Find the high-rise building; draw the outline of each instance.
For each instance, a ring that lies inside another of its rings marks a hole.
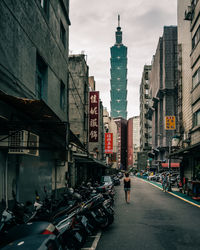
[[[116,36],[116,40],[115,45],[111,47],[110,52],[111,50],[111,57],[110,61],[111,65],[111,78],[110,82],[111,86],[111,103],[110,101],[111,107],[111,117],[121,117],[125,119],[127,118],[127,47],[123,45],[122,40],[122,33],[120,25],[120,17],[118,14],[118,25],[117,30],[115,34]]]

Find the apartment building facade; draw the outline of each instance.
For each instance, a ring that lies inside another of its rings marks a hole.
[[[122,118],[123,117],[117,117],[119,118],[114,118],[114,120],[117,125],[117,132],[118,138],[117,143],[117,161],[118,159],[117,165],[119,170],[127,170],[127,120]]]
[[[30,200],[36,189],[41,193],[43,192],[43,187],[46,186],[47,190],[56,192],[65,187],[66,181],[66,173],[68,169],[67,160],[67,148],[69,135],[68,118],[68,38],[70,21],[69,18],[69,1],[54,1],[17,1],[13,2],[1,1],[0,6],[1,17],[0,28],[1,32],[0,71],[0,133],[1,137],[0,150],[0,199],[4,199],[7,204],[12,200],[12,189],[16,194],[18,200],[23,201]]]
[[[138,154],[140,151],[140,118],[139,116],[135,116],[131,118],[130,118],[127,123],[127,167],[128,169],[137,168],[138,158]]]
[[[179,129],[180,135],[178,143],[180,148],[173,153],[172,152],[172,157],[182,159],[181,168],[181,175],[191,180],[200,179],[200,158],[199,154],[200,146],[200,78],[200,61],[199,57],[200,53],[200,27],[200,1],[196,0],[189,1],[189,0],[182,1],[178,0],[178,30],[179,62],[179,80],[178,84],[180,92],[178,92],[179,102]]]
[[[151,114],[149,117],[148,112],[148,111],[150,104],[149,85],[149,80],[151,68],[151,65],[144,65],[141,81],[140,88],[140,152],[142,152],[147,155],[150,150],[151,150],[152,144],[152,123]],[[146,162],[145,161],[143,168],[144,170],[147,166]],[[139,167],[142,168],[142,166]]]
[[[104,109],[103,115],[104,129],[104,133],[112,133],[112,153],[108,154],[107,155],[105,151],[105,156],[107,164],[112,168],[114,169],[118,169],[117,159],[118,145],[118,138],[117,125],[112,117],[109,116],[109,113],[105,107]]]
[[[176,130],[177,126],[172,129],[168,129],[166,126],[166,117],[177,117],[177,50],[177,27],[173,26],[165,26],[163,32],[163,36],[159,40],[156,51],[155,55],[153,56],[152,67],[150,74],[149,83],[149,90],[150,102],[147,114],[148,115],[148,119],[152,120],[152,151],[150,156],[153,158],[152,165],[155,169],[159,170],[160,163],[169,159],[170,152],[171,148],[172,139],[175,134],[176,136]],[[176,120],[176,126],[177,124],[177,118]]]

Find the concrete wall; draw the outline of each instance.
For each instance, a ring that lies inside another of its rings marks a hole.
[[[54,0],[49,6],[49,15],[46,17],[38,1],[19,1],[15,2],[9,1],[5,3],[1,2],[0,4],[1,14],[1,20],[0,24],[1,36],[0,45],[1,43],[0,59],[1,57],[0,71],[6,74],[12,80],[1,83],[1,90],[14,95],[32,98],[36,98],[35,87],[36,61],[36,53],[38,52],[48,66],[48,78],[47,99],[46,101],[53,111],[55,111],[60,118],[66,119],[66,114],[60,108],[59,98],[60,94],[60,80],[62,80],[67,88],[68,80],[67,68],[68,62],[68,24],[64,15],[64,13],[58,1]],[[66,31],[66,44],[64,48],[60,38],[60,21],[61,19]]]

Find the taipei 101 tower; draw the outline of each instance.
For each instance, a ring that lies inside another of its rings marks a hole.
[[[122,33],[120,25],[120,17],[118,14],[118,25],[116,33],[115,31],[116,40],[115,45],[110,48],[111,54],[111,60],[110,58],[111,66],[111,81],[110,79],[111,89],[110,93],[111,97],[111,117],[115,118],[117,117],[121,117],[125,119],[127,119],[127,47],[123,45],[122,40]]]

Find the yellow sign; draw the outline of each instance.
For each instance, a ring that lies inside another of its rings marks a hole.
[[[165,129],[168,130],[175,130],[176,128],[175,116],[165,116]]]

